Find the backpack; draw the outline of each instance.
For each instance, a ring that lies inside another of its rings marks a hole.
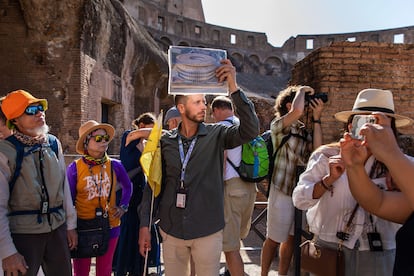
[[[31,153],[39,147],[37,146],[33,146],[29,151],[25,153],[24,150],[25,145],[18,140],[13,134],[5,139],[15,146],[16,152],[16,160],[15,169],[11,179],[9,183],[9,191],[11,195],[14,185],[17,179],[20,174],[23,158]],[[54,152],[57,158],[58,158],[58,146],[57,139],[55,136],[48,134],[48,142],[51,148]]]
[[[10,136],[5,139],[15,146],[16,153],[15,168],[10,181],[9,182],[9,193],[11,196],[16,181],[20,174],[21,169],[23,160],[24,157],[32,153],[41,147],[41,145],[32,146],[26,153],[24,149],[26,146],[21,142],[13,135]],[[42,221],[41,214],[45,214],[43,210],[24,210],[16,211],[8,213],[8,216],[31,215],[37,215],[37,220],[39,224]],[[49,145],[55,154],[58,159],[58,144],[57,139],[55,136],[48,134],[48,141]],[[47,213],[58,213],[60,209],[62,209],[64,205],[59,205],[61,206],[51,208],[43,207],[43,208],[47,208]]]
[[[269,157],[268,153],[267,146],[264,140],[261,136],[257,136],[257,137],[247,143],[242,145],[242,153],[240,165],[237,168],[231,160],[227,158],[227,160],[230,164],[238,173],[241,179],[248,182],[259,182],[264,179],[268,176],[269,168]]]

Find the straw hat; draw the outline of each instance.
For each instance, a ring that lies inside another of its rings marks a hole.
[[[337,120],[346,123],[348,120],[349,116],[356,114],[369,114],[373,112],[381,112],[396,119],[396,126],[399,127],[407,126],[413,123],[412,119],[401,115],[395,114],[394,107],[393,97],[392,92],[388,90],[374,89],[364,89],[358,93],[358,94],[353,107],[351,111],[345,111],[339,112],[334,115]]]
[[[98,129],[104,129],[109,136],[109,142],[113,139],[115,131],[114,127],[112,125],[104,123],[99,123],[94,120],[89,120],[80,126],[79,131],[79,139],[77,140],[76,147],[76,152],[80,154],[84,154],[84,142],[86,138],[87,135],[94,131]]]

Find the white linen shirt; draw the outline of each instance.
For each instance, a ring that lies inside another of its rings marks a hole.
[[[227,151],[227,158],[231,160],[233,164],[237,167],[240,166],[242,149],[242,146],[238,146],[230,150],[229,148]],[[232,178],[239,177],[239,175],[237,172],[230,163],[226,159],[226,163],[224,173],[224,181],[226,181]],[[240,125],[239,119],[235,116],[229,116],[231,117],[227,117],[225,120],[217,122],[220,124],[228,126],[236,125]],[[228,122],[233,120],[233,123]]]
[[[302,210],[308,210],[306,216],[310,231],[316,235],[323,241],[338,243],[339,239],[336,237],[336,233],[344,230],[351,214],[356,206],[356,202],[351,193],[349,188],[347,176],[345,171],[333,184],[333,195],[328,191],[323,194],[319,199],[312,199],[314,185],[320,181],[324,176],[329,174],[329,157],[335,155],[339,154],[339,147],[323,146],[311,155],[306,171],[301,175],[297,186],[294,190],[292,197],[295,207]],[[354,217],[349,232],[349,239],[342,244],[348,248],[353,249],[358,239],[360,243],[359,250],[369,250],[369,246],[366,232],[374,232],[373,224],[381,236],[384,250],[395,249],[395,234],[401,225],[387,221],[371,215],[373,222],[370,222],[370,214],[366,212],[363,208],[359,206]],[[385,178],[372,179],[380,188],[386,189]],[[368,174],[375,160],[372,155],[366,162],[365,167]]]

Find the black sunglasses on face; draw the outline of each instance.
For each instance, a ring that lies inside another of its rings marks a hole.
[[[29,106],[25,109],[24,113],[28,115],[35,115],[39,112],[44,112],[44,108],[43,105],[37,105],[33,106]]]
[[[91,138],[94,138],[95,142],[99,142],[98,143],[103,141],[108,142],[110,138],[109,135],[94,135],[96,136],[91,136]]]

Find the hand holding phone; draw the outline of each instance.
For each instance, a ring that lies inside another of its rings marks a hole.
[[[355,139],[362,140],[364,139],[364,136],[360,134],[360,130],[362,126],[366,123],[376,123],[376,118],[372,115],[354,115],[352,122],[351,136]]]

